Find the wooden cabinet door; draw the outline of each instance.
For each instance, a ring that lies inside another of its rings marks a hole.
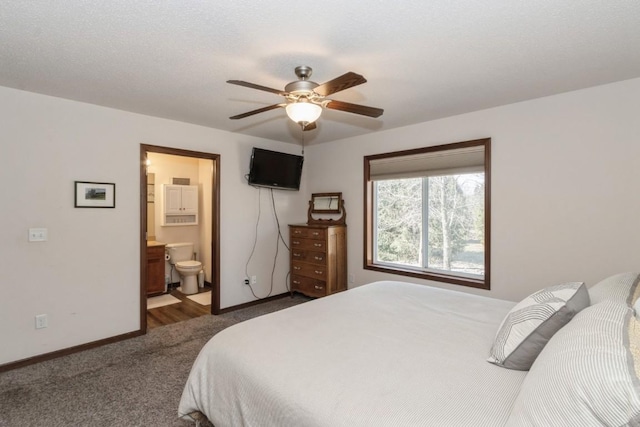
[[[164,276],[165,268],[165,261],[164,256],[165,250],[165,246],[153,246],[147,248],[147,280],[146,284],[147,290],[147,295],[162,294],[165,290]]]

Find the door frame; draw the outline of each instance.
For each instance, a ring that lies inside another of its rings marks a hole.
[[[212,268],[212,275],[211,279],[212,291],[211,314],[220,314],[220,180],[220,155],[216,154],[145,144],[140,144],[140,234],[139,238],[140,248],[140,328],[145,334],[147,329],[147,308],[146,304],[147,296],[146,289],[147,267],[147,257],[146,253],[147,245],[146,233],[147,221],[147,166],[146,161],[148,152],[211,160],[213,161],[212,181],[211,232],[211,257],[210,264]]]

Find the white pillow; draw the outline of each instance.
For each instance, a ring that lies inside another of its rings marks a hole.
[[[571,282],[545,288],[529,296],[516,305],[506,316],[499,328],[490,352],[489,362],[506,368],[518,370],[528,370],[551,337],[574,317],[576,313],[588,306],[590,302],[588,290],[583,282]]]
[[[626,272],[613,275],[602,280],[590,288],[589,292],[592,305],[607,300],[608,300],[633,306],[633,296],[640,279],[640,274],[633,272]]]
[[[519,426],[637,426],[640,422],[640,381],[638,372],[640,361],[640,323],[634,318],[630,307],[609,300],[590,306],[576,315],[574,319],[552,338],[536,360],[523,382],[506,425],[510,427]]]

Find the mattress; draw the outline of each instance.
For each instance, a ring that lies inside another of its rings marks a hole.
[[[179,405],[179,415],[187,419],[192,412],[201,412],[218,427],[231,426],[436,426],[500,426],[506,422],[526,372],[504,369],[486,362],[494,336],[504,316],[516,303],[409,283],[385,281],[376,282],[260,317],[232,326],[215,335],[203,348],[193,366]]]

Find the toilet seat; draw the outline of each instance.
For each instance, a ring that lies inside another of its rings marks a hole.
[[[179,268],[194,269],[200,269],[202,265],[201,262],[197,261],[190,260],[188,261],[181,261],[176,263],[175,266]]]

